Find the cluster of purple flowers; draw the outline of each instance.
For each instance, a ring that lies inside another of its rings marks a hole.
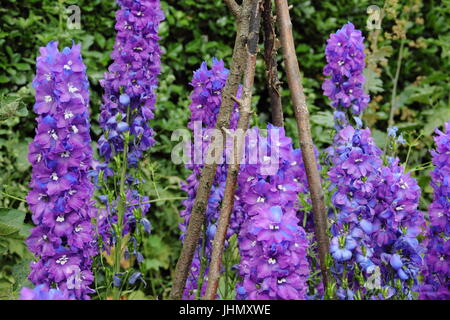
[[[299,209],[298,194],[307,192],[307,180],[300,150],[293,150],[291,139],[285,136],[284,129],[268,125],[269,137],[262,136],[257,128],[250,129],[247,136],[246,155],[252,155],[258,147],[265,146],[272,150],[271,145],[275,144],[279,148],[269,165],[269,158],[274,155],[270,154],[263,156],[256,164],[243,164],[241,168],[238,179],[239,189],[237,195],[240,209],[244,214],[243,221],[238,236],[239,248],[241,259],[239,267],[239,272],[243,282],[237,283],[237,299],[302,300],[306,298],[307,285],[306,280],[309,274],[309,266],[307,256],[308,239],[303,228],[299,226],[297,211]],[[279,133],[277,139],[273,139],[271,135],[276,129]],[[248,142],[250,137],[257,137],[254,143]],[[276,158],[276,164],[272,161]]]
[[[205,155],[211,142],[211,136],[208,135],[208,130],[215,128],[216,123],[222,99],[222,90],[225,85],[229,72],[225,67],[223,61],[213,58],[211,69],[208,69],[207,63],[203,62],[201,66],[194,74],[191,84],[194,89],[190,97],[191,103],[189,107],[191,114],[188,126],[195,134],[194,138],[195,140],[194,146],[190,146],[192,163],[185,166],[192,171],[186,181],[182,185],[181,189],[187,193],[187,199],[183,201],[185,209],[180,212],[183,222],[179,225],[182,232],[181,240],[183,240],[189,221],[190,215],[195,198],[198,186],[198,182],[203,166],[203,160],[197,163],[195,153],[200,153],[201,156]],[[224,163],[218,165],[217,171],[208,202],[206,213],[205,224],[207,229],[205,237],[201,240],[195,254],[190,273],[187,280],[184,295],[184,299],[192,299],[196,297],[201,266],[201,261],[202,257],[208,262],[212,249],[211,244],[215,234],[216,224],[219,214],[219,207],[222,200],[225,187],[227,169],[227,165]],[[232,117],[230,127],[236,129],[238,118],[238,108],[236,103]],[[205,265],[204,274],[208,274],[208,266]],[[203,282],[202,293],[206,288],[206,281]],[[200,152],[194,148],[200,143]],[[195,133],[197,125],[200,130]],[[230,228],[229,234],[233,233]]]
[[[91,271],[92,258],[97,252],[94,228],[90,221],[97,214],[91,199],[94,188],[88,177],[88,172],[92,165],[92,155],[88,107],[89,103],[89,85],[86,74],[86,68],[82,61],[79,44],[59,51],[57,42],[51,42],[45,47],[40,49],[41,54],[37,59],[37,73],[33,83],[36,93],[36,102],[33,110],[38,114],[35,140],[29,144],[29,160],[33,167],[30,185],[31,189],[27,197],[33,221],[37,226],[32,230],[27,242],[29,249],[40,259],[31,265],[30,279],[35,285],[45,284],[49,287],[55,286],[63,292],[67,291],[77,299],[89,299],[89,294],[95,291],[89,288],[93,280],[93,275]]]
[[[165,18],[161,9],[159,0],[117,0],[121,8],[116,14],[116,26],[117,34],[113,51],[111,55],[113,62],[101,83],[105,91],[100,116],[100,123],[103,133],[98,142],[100,153],[108,163],[115,155],[123,152],[125,143],[125,132],[129,133],[132,137],[128,144],[128,163],[130,167],[136,167],[143,153],[151,147],[155,142],[153,138],[154,132],[148,125],[148,121],[154,118],[153,111],[155,107],[156,99],[155,89],[157,88],[160,71],[160,52],[158,30],[160,22]]]
[[[358,297],[387,298],[393,295],[404,298],[411,298],[412,291],[417,284],[417,277],[421,264],[421,247],[417,239],[424,224],[423,214],[417,209],[419,203],[420,191],[416,181],[404,172],[404,168],[398,164],[398,159],[389,158],[387,166],[383,166],[380,156],[382,152],[374,143],[369,129],[355,129],[351,126],[347,126],[336,134],[333,146],[328,150],[332,167],[329,172],[332,189],[337,188],[332,197],[332,202],[336,210],[335,215],[330,217],[334,222],[331,229],[333,235],[330,250],[335,262],[332,270],[339,285],[337,294],[339,298],[352,299]]]
[[[336,109],[335,118],[345,122],[345,117],[343,117],[345,110],[349,110],[354,114],[359,115],[367,106],[370,98],[364,91],[363,87],[365,80],[363,72],[365,66],[364,39],[360,30],[356,30],[353,24],[349,22],[334,34],[331,34],[327,42],[326,51],[326,58],[328,63],[324,68],[324,75],[332,77],[325,79],[322,86],[325,96],[330,97],[332,107]]]
[[[145,151],[155,144],[153,129],[149,126],[149,120],[153,119],[156,100],[156,91],[160,69],[160,53],[158,30],[160,24],[164,17],[159,0],[117,0],[120,7],[116,14],[116,23],[115,28],[117,32],[114,49],[110,57],[114,60],[101,83],[104,90],[103,101],[99,120],[103,133],[98,142],[99,153],[105,159],[105,163],[99,163],[92,174],[95,178],[97,186],[102,187],[99,180],[100,172],[104,180],[115,175],[114,171],[109,165],[113,157],[127,151],[127,168],[136,168]],[[142,196],[133,188],[141,182],[127,173],[125,184],[126,206],[123,219],[122,235],[129,234],[137,223],[141,223],[147,233],[151,228],[149,221],[143,216],[149,211],[148,197]],[[105,196],[100,196],[101,200],[106,207],[100,211],[98,222],[100,235],[106,251],[114,237],[111,226],[118,223],[117,210],[119,199],[109,199]],[[135,250],[138,262],[143,256]],[[140,211],[138,222],[135,216],[136,210]]]
[[[58,289],[53,289],[44,284],[41,284],[32,289],[24,287],[21,291],[19,300],[74,300],[74,298],[71,294],[70,296],[68,291],[62,291]]]
[[[450,300],[450,243],[448,240],[450,236],[450,134],[450,122],[446,122],[444,132],[436,130],[437,135],[435,138],[436,150],[432,151],[432,161],[435,167],[431,174],[432,184],[434,191],[433,201],[429,208],[429,226],[426,238],[427,250],[425,257],[424,270],[424,281],[420,289],[420,299],[426,300],[428,299],[433,300],[437,299],[444,300]]]

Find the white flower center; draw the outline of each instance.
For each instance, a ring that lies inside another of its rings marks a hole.
[[[76,92],[80,90],[71,84],[69,84],[68,86],[68,90],[70,93],[74,93]]]
[[[276,264],[277,261],[275,260],[277,259],[271,258],[269,260],[268,258],[268,263],[271,264],[271,265]]]
[[[56,130],[50,130],[49,132],[48,130],[48,134],[55,140],[59,139],[58,138],[58,136],[55,131]]]
[[[71,190],[67,193],[69,193],[69,195],[73,195],[78,192],[75,190]]]
[[[71,70],[71,65],[72,67],[73,63],[70,59],[67,63],[67,64],[64,65],[64,69],[67,70]]]
[[[407,183],[403,181],[401,181],[400,186],[401,189],[407,189],[409,187]]]
[[[363,161],[363,160],[359,158],[360,159],[356,159],[355,162],[356,163],[364,162]]]
[[[269,225],[269,229],[272,230],[279,230],[279,226],[277,225]]]
[[[75,115],[70,111],[65,111],[64,116],[65,119],[69,119],[73,117]]]
[[[258,197],[256,201],[258,203],[264,203],[265,202],[265,198],[263,197]]]
[[[52,77],[51,78],[51,74],[46,74],[44,75],[46,80],[49,81],[50,81]]]
[[[69,158],[70,156],[70,152],[66,151],[60,154],[61,158]]]
[[[48,103],[53,101],[52,97],[47,95],[47,96],[44,97],[45,102]]]
[[[75,232],[77,233],[83,230],[83,228],[79,225],[75,228]]]
[[[76,134],[79,132],[78,128],[74,125],[72,125],[72,131]]]
[[[339,62],[338,60],[338,65],[341,66],[345,63],[343,62],[345,61],[341,60]]]
[[[398,211],[404,210],[404,205],[403,205],[396,207],[395,210]]]
[[[63,265],[67,263],[68,261],[68,257],[65,255],[64,255],[55,262],[58,264],[59,264]]]
[[[286,279],[284,278],[277,280],[277,283],[280,284],[286,283]]]
[[[57,181],[59,178],[56,172],[53,172],[51,176],[51,179],[55,181]]]
[[[282,191],[286,191],[287,189],[282,185],[278,185],[277,188]]]
[[[65,220],[66,219],[62,216],[58,216],[56,219],[57,222],[64,222]]]

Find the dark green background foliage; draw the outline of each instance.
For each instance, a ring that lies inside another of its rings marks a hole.
[[[28,206],[19,200],[25,198],[30,177],[30,167],[26,158],[28,145],[34,135],[33,92],[31,85],[35,70],[35,61],[39,48],[51,40],[59,40],[62,45],[71,45],[71,39],[82,43],[82,52],[91,84],[92,137],[95,142],[99,135],[98,116],[102,92],[99,82],[111,61],[109,57],[114,41],[114,16],[117,6],[113,0],[40,0],[1,0],[0,11],[0,175],[0,207],[18,210],[0,209],[0,298],[11,298],[26,281],[27,264],[31,258],[23,243],[26,232],[23,221],[30,225]],[[167,19],[162,23],[160,30],[163,50],[161,75],[156,116],[152,124],[157,134],[158,143],[140,165],[147,181],[143,188],[152,199],[184,196],[179,190],[179,182],[189,174],[181,165],[176,166],[170,160],[170,151],[177,142],[170,142],[172,130],[186,127],[189,114],[190,78],[203,60],[210,61],[212,57],[222,58],[229,63],[234,42],[234,19],[221,0],[171,0],[162,2]],[[431,160],[426,150],[432,146],[432,131],[450,118],[450,101],[448,81],[450,38],[448,30],[450,1],[425,1],[418,11],[406,18],[404,9],[417,1],[398,1],[397,18],[383,19],[381,36],[400,20],[408,20],[405,49],[398,83],[395,124],[411,144],[422,134],[412,146],[407,167],[413,169]],[[325,64],[324,50],[328,36],[349,20],[368,37],[366,27],[367,7],[372,4],[383,7],[384,1],[351,0],[347,1],[310,1],[292,0],[292,17],[297,51],[304,78],[304,84],[312,117],[313,136],[318,148],[322,150],[331,143],[332,113],[321,91],[322,71]],[[154,203],[149,216],[153,226],[153,233],[145,242],[144,262],[145,278],[150,285],[143,289],[146,295],[167,296],[172,272],[179,252],[178,229],[180,201]],[[388,60],[380,65],[380,75],[371,74],[367,86],[373,98],[377,95],[377,102],[372,104],[364,116],[380,147],[384,147],[393,83],[400,42],[382,37],[377,45],[382,49],[375,60]],[[267,92],[264,85],[264,62],[259,58],[255,86],[254,105],[257,111],[252,123],[263,127],[270,118]],[[81,10],[81,30],[68,30],[64,9],[72,4],[78,5]],[[282,93],[288,133],[291,137],[296,138],[295,122],[285,82]],[[423,171],[413,171],[425,191],[424,208],[429,198],[428,175]],[[408,150],[407,146],[399,148],[399,156],[404,162]],[[9,225],[1,225],[13,214],[20,218]],[[280,72],[281,80],[285,81],[284,73]],[[3,194],[14,195],[18,200]]]

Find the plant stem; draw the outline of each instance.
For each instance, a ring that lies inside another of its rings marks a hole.
[[[1,194],[9,198],[22,202],[26,202],[26,200],[21,198],[16,197],[12,195],[6,194],[8,193],[0,192],[0,194]]]
[[[124,144],[124,148],[122,156],[120,177],[119,194],[119,202],[117,208],[117,219],[118,232],[116,235],[116,241],[114,263],[114,275],[120,273],[121,266],[120,265],[122,254],[122,236],[123,220],[125,212],[126,204],[125,184],[127,167],[128,167],[128,163],[127,159],[128,155],[128,146],[129,142],[128,139],[125,139]],[[115,300],[119,300],[121,289],[114,286],[113,292]],[[127,109],[127,122],[130,117],[130,106]]]
[[[135,206],[137,205],[148,204],[163,201],[167,201],[184,200],[188,198],[186,197],[175,197],[171,198],[163,198],[148,200],[150,201],[141,202],[137,204],[131,204],[128,206]]]
[[[405,40],[404,37],[401,41],[399,52],[395,77],[393,81],[393,88],[391,100],[391,105],[389,119],[388,123],[388,127],[392,127],[394,124],[394,114],[396,110],[396,95],[398,83],[401,67],[403,56]]]
[[[325,291],[327,286],[327,276],[326,257],[329,251],[329,240],[327,234],[327,222],[326,209],[324,201],[324,196],[321,184],[321,180],[316,161],[309,120],[309,113],[306,102],[306,99],[301,81],[301,76],[298,61],[296,55],[291,22],[287,0],[276,0],[276,9],[280,32],[287,78],[293,102],[303,160],[306,171],[312,203],[316,238],[318,243],[320,264]]]

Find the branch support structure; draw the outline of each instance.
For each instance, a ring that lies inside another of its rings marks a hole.
[[[297,124],[302,155],[306,171],[312,203],[316,237],[318,246],[320,265],[323,282],[325,289],[327,285],[327,273],[326,260],[329,250],[329,240],[327,234],[327,221],[326,210],[320,176],[316,161],[309,120],[309,113],[306,102],[298,61],[296,55],[288,4],[287,0],[275,0],[276,4],[277,18],[279,26],[285,66],[288,83],[290,90]]]
[[[210,194],[218,163],[205,164],[202,171],[187,230],[180,255],[176,266],[171,294],[171,299],[176,300],[182,299],[183,292],[186,284],[186,280],[190,269],[195,251],[199,243],[202,226],[204,223],[206,210]],[[247,40],[249,35],[250,18],[251,6],[254,0],[244,0],[241,6],[237,7],[235,1],[224,1],[230,7],[232,12],[237,16],[237,33],[229,75],[225,86],[222,92],[222,100],[217,120],[216,127],[225,137],[225,132],[223,128],[229,128],[231,116],[234,104],[233,96],[236,95],[246,65],[246,61],[245,57]],[[214,143],[211,143],[208,149],[214,148]],[[240,8],[239,14],[236,15],[237,8]]]
[[[252,93],[254,82],[259,35],[262,0],[251,0],[251,6],[250,23],[248,41],[246,47],[246,66],[244,74],[243,95],[242,99],[233,98],[239,105],[239,118],[237,132],[243,133],[241,137],[238,136],[237,139],[233,140],[234,156],[232,163],[228,167],[226,184],[217,229],[214,237],[208,277],[208,282],[206,292],[203,299],[208,300],[214,300],[216,296],[220,277],[220,271],[222,260],[222,254],[224,250],[224,245],[231,215],[234,206],[235,192],[239,170],[243,152],[246,133],[250,122]]]

